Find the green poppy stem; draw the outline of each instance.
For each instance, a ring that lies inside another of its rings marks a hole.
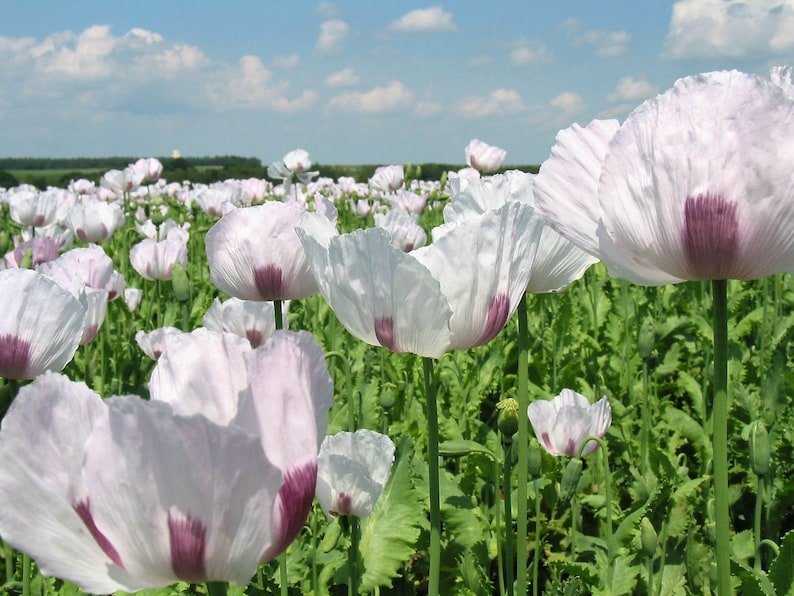
[[[273,302],[275,317],[275,330],[282,330],[283,328],[282,300],[274,300]]]
[[[527,296],[525,292],[520,301],[516,313],[518,321],[518,377],[517,381],[518,425],[517,440],[518,450],[517,473],[516,559],[517,566],[516,575],[516,594],[527,594],[527,572],[526,568],[528,512],[527,497],[528,468],[529,422],[527,413],[529,404],[528,374],[529,345]]]
[[[755,499],[754,520],[754,550],[755,554],[754,561],[754,569],[758,570],[762,570],[761,539],[761,528],[763,505],[765,486],[765,476],[759,475],[757,479],[757,487]]]
[[[728,483],[728,403],[727,384],[728,346],[727,309],[727,280],[712,280],[713,296],[714,375],[713,382],[713,428],[712,435],[715,509],[717,581],[719,596],[727,596],[732,593],[730,562],[730,531]]]
[[[512,437],[503,436],[502,438],[504,449],[503,484],[504,496],[505,520],[505,555],[506,587],[507,595],[514,596],[514,571],[513,548],[514,540],[512,518],[512,500],[511,496],[512,490]]]
[[[31,596],[31,562],[30,557],[26,554],[22,554],[22,590],[23,596]]]
[[[282,596],[288,596],[288,578],[287,555],[286,550],[278,556],[280,581],[280,592]],[[282,308],[282,300],[273,300],[275,324],[275,329],[280,331],[283,327]]]
[[[360,531],[359,519],[354,516],[349,516],[350,544],[348,555],[349,578],[348,591],[349,596],[356,596],[359,592],[359,574],[358,563],[359,553]]]
[[[208,596],[227,596],[227,586],[228,586],[226,582],[207,582],[206,587]]]
[[[441,549],[440,540],[441,526],[440,503],[439,437],[436,391],[433,369],[433,359],[423,356],[424,379],[426,391],[426,407],[428,430],[428,463],[430,520],[429,575],[429,581],[428,596],[438,596],[439,592],[440,559]]]
[[[533,596],[538,596],[539,590],[539,575],[540,555],[542,547],[541,536],[541,525],[540,521],[541,515],[541,498],[539,484],[539,477],[533,480],[535,504],[535,542],[533,562],[533,575],[532,590]]]

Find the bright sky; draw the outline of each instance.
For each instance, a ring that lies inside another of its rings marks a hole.
[[[165,156],[177,149],[185,156],[234,154],[259,157],[266,165],[298,147],[307,150],[315,162],[330,164],[434,162],[464,163],[464,146],[474,137],[507,150],[507,164],[541,163],[548,155],[557,131],[575,122],[585,124],[594,118],[623,118],[640,102],[670,87],[678,77],[728,67],[764,75],[772,65],[794,64],[794,0],[595,0],[512,1],[446,0],[444,4],[358,0],[330,2],[243,0],[80,0],[3,1],[0,23],[0,157]]]

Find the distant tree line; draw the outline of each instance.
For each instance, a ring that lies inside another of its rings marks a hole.
[[[74,179],[84,178],[98,183],[103,173],[111,169],[122,169],[139,158],[133,157],[110,157],[106,158],[0,158],[0,187],[8,188],[23,183],[32,184],[41,189],[51,186],[65,187]],[[211,183],[228,179],[267,178],[267,164],[263,164],[257,157],[223,156],[179,158],[163,157],[158,158],[163,164],[162,177],[171,182]],[[313,164],[312,169],[319,172],[319,176],[336,180],[343,176],[352,177],[358,182],[367,182],[380,164],[344,165]],[[406,172],[410,178],[424,180],[439,180],[444,173],[462,168],[464,164],[432,163],[406,165]],[[517,166],[512,165],[501,168],[500,173],[511,168],[536,173],[539,167],[533,165]]]

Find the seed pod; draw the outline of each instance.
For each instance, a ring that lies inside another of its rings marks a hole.
[[[10,237],[7,231],[3,230],[0,233],[0,254],[5,254],[9,249],[11,244]]]
[[[561,499],[565,502],[570,501],[576,493],[577,487],[582,474],[583,464],[580,457],[571,458],[563,473],[561,484]]]
[[[379,403],[382,408],[387,411],[391,410],[395,403],[395,393],[393,385],[389,384],[384,384],[383,388],[379,396]]]
[[[497,422],[498,427],[503,436],[503,440],[508,441],[512,441],[512,438],[518,430],[518,416],[517,409],[507,407],[499,409],[499,412]]]
[[[749,445],[751,468],[757,475],[762,476],[767,474],[769,470],[770,458],[770,448],[768,432],[765,426],[761,420],[756,420],[751,423],[749,437]]]

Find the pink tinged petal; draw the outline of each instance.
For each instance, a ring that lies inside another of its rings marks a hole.
[[[395,338],[394,325],[394,320],[390,317],[376,317],[374,324],[375,334],[380,345],[394,352],[400,352],[401,350],[397,346]]]
[[[257,290],[262,300],[270,301],[284,298],[284,289],[282,269],[276,265],[269,264],[261,267],[254,267],[254,279]]]
[[[171,549],[171,565],[176,576],[188,582],[197,583],[207,581],[207,576],[205,565],[206,542],[207,528],[199,519],[194,518],[189,514],[183,517],[169,512],[168,519],[169,540]]]
[[[504,327],[508,319],[510,312],[510,301],[508,296],[503,293],[492,298],[489,303],[487,319],[481,336],[475,345],[476,346],[484,345],[494,338]]]
[[[28,373],[30,358],[30,343],[12,335],[2,335],[0,338],[0,377],[8,379],[21,379],[30,378]]]
[[[707,193],[686,198],[684,209],[684,225],[683,234],[684,252],[694,279],[725,279],[729,277],[734,268],[739,245],[738,236],[737,204],[715,194]]]
[[[261,562],[266,562],[272,559],[285,550],[298,535],[303,527],[308,516],[314,496],[317,477],[317,461],[312,461],[294,467],[287,471],[284,483],[279,490],[274,506],[273,527],[274,540],[262,556]]]
[[[120,555],[113,545],[97,526],[92,516],[90,509],[90,501],[88,497],[84,499],[76,502],[73,506],[75,512],[83,522],[91,535],[98,545],[113,563],[119,567],[124,568]]]

